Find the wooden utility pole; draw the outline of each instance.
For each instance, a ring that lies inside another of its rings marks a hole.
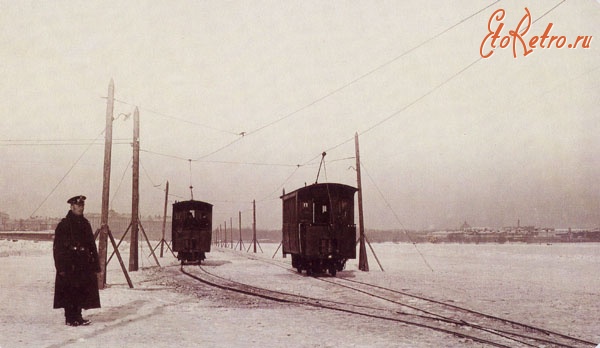
[[[166,182],[165,197],[164,208],[163,213],[162,234],[162,238],[160,242],[161,247],[160,252],[160,256],[162,259],[163,255],[163,247],[165,243],[165,239],[166,221],[167,211],[168,199],[169,183],[168,181]]]
[[[139,269],[138,264],[138,252],[139,218],[139,149],[140,145],[139,136],[139,111],[136,106],[134,113],[133,142],[132,192],[132,214],[130,244],[129,267],[129,271],[136,271]]]
[[[239,211],[238,213],[239,219],[238,217],[239,223],[239,241],[240,251],[244,250],[243,249],[242,229],[241,226],[241,211]]]
[[[261,247],[259,242],[257,241],[256,224],[256,203],[254,199],[253,202],[253,221],[252,225],[253,233],[253,238],[252,242],[248,247],[247,252],[249,252],[250,248],[253,246],[254,253],[258,252],[257,251],[257,244],[260,249],[262,254],[262,252],[264,252]]]
[[[105,137],[105,148],[104,159],[103,180],[102,201],[101,220],[101,224],[99,236],[99,260],[101,272],[98,275],[98,289],[104,289],[106,282],[106,267],[107,255],[108,233],[108,216],[110,184],[111,159],[112,139],[112,129],[114,106],[114,82],[111,78],[108,89],[106,116]]]
[[[355,140],[356,162],[357,180],[358,196],[359,230],[359,270],[364,271],[369,271],[368,261],[367,257],[365,241],[364,225],[363,212],[362,189],[361,180],[361,174],[360,155],[359,148],[358,133],[355,133]]]
[[[103,182],[102,201],[101,224],[100,229],[96,232],[99,237],[98,253],[99,255],[100,271],[97,276],[98,284],[98,289],[104,289],[106,284],[107,250],[109,237],[113,247],[130,288],[133,288],[133,285],[125,267],[117,246],[108,225],[109,201],[110,182],[111,160],[112,138],[112,130],[114,106],[114,82],[111,78],[108,89],[105,134],[105,152],[104,159]]]
[[[256,234],[256,209],[255,200],[253,200],[253,225],[252,223],[253,229],[253,250],[255,254],[257,252],[256,243],[257,245]]]

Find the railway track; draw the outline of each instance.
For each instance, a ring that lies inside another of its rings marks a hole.
[[[464,325],[474,329],[489,332],[504,337],[524,346],[537,347],[541,346],[550,347],[596,347],[595,343],[553,331],[476,311],[451,304],[376,285],[350,279],[340,278],[315,278],[321,281],[339,286],[395,304],[414,315],[440,320],[460,326]]]
[[[217,275],[201,266],[185,270],[182,265],[181,272],[189,277],[210,286],[276,302],[313,307],[341,312],[352,315],[383,320],[394,324],[414,326],[443,333],[489,346],[500,347],[596,347],[593,343],[526,325],[505,320],[448,304],[422,298],[416,299],[409,294],[403,294],[395,290],[357,281],[334,278],[314,278],[315,280],[324,282],[353,294],[377,299],[378,305],[365,305],[358,301],[354,303],[332,300],[273,290],[243,283]],[[256,258],[260,260],[284,268],[288,271],[295,273],[287,264]],[[385,307],[380,304],[387,301]],[[415,300],[423,302],[415,304]]]
[[[512,346],[535,347],[597,347],[596,343],[554,331],[461,307],[451,303],[444,302],[373,284],[340,277],[313,277],[314,280],[323,282],[355,292],[364,296],[380,300],[389,304],[388,309],[411,317],[438,321],[459,327],[466,327],[468,330],[486,332],[513,342]],[[288,263],[260,258],[250,255],[244,255],[248,258],[280,267],[291,273],[296,273]]]

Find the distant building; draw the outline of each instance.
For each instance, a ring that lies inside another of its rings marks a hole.
[[[10,218],[9,214],[8,214],[1,212],[0,213],[0,230],[4,230],[5,228],[4,226],[7,224]]]

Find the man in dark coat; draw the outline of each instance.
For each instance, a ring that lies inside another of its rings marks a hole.
[[[53,253],[56,271],[54,302],[54,308],[64,308],[66,324],[72,326],[89,325],[90,321],[82,318],[81,309],[100,308],[99,292],[96,273],[100,272],[99,259],[94,237],[90,223],[83,215],[86,196],[79,196],[71,197],[67,202],[72,206],[67,215],[56,227],[53,248]]]

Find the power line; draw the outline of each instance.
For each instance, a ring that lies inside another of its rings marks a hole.
[[[120,100],[115,98],[114,100],[120,103],[132,106],[137,106],[140,110],[145,111],[158,116],[165,118],[182,122],[195,125],[215,131],[235,135],[242,135],[238,133],[221,129],[185,119],[177,117],[161,112],[147,108],[143,108],[126,101]]]
[[[252,162],[230,161],[223,161],[215,160],[211,161],[205,160],[191,160],[187,158],[181,157],[179,156],[166,154],[153,151],[140,149],[140,151],[160,156],[167,157],[180,160],[197,162],[202,163],[230,164],[243,165],[266,166],[294,167],[299,167],[302,165],[298,164],[274,163]]]
[[[241,140],[245,136],[259,132],[264,129],[274,125],[307,109],[316,104],[349,87],[359,81],[371,75],[421,47],[434,40],[461,24],[479,14],[500,1],[501,0],[496,0],[496,1],[475,12],[437,34],[382,64],[337,88],[333,90],[305,105],[277,119],[255,129],[249,132],[240,133],[242,136],[213,151],[198,158],[199,159],[205,158],[221,151],[233,145]]]
[[[130,158],[130,159],[124,170],[120,181],[115,191],[112,196],[112,198],[110,202],[111,209],[112,209],[114,200],[124,180],[126,174],[133,159],[134,158]]]
[[[349,82],[306,105],[278,119],[247,133],[249,135],[258,132],[298,113],[337,93],[345,89],[359,81],[367,77],[407,55],[432,41],[461,24],[499,2],[501,0],[496,0],[495,2],[485,7],[463,19],[437,34],[393,58],[369,71]]]
[[[298,171],[299,167],[298,167],[294,169],[294,170],[284,181],[281,185],[280,185],[273,191],[256,202],[260,202],[268,200],[266,199],[268,198],[279,190],[282,190],[286,182],[288,182],[295,174]]]
[[[94,142],[99,140],[98,138],[94,139],[70,139],[72,138],[66,139],[38,139],[32,138],[34,139],[0,139],[0,141],[11,142],[90,142],[90,141]],[[126,138],[122,138],[118,139],[116,138],[112,140],[130,140]]]
[[[0,146],[76,146],[99,145],[105,145],[101,142],[93,141],[65,141],[61,142],[45,141],[30,141],[24,140],[12,141],[0,140]],[[112,143],[115,145],[126,145],[130,144],[130,141],[116,141]]]
[[[419,97],[398,110],[390,114],[365,130],[358,133],[362,135],[378,127],[384,123],[397,116],[416,104],[447,84],[468,70],[484,58],[480,57],[448,78],[432,88]],[[535,23],[558,7],[563,4],[566,0],[563,0],[554,6],[532,22]],[[324,151],[328,152],[354,140],[354,137],[351,137]],[[317,155],[306,162],[313,161],[321,155]],[[592,71],[596,69],[595,67]]]
[[[55,191],[65,179],[73,169],[76,165],[87,152],[91,147],[94,144],[92,143],[88,145],[88,146],[77,159],[65,174],[54,187],[50,192],[30,215],[30,216],[34,216],[34,215],[39,209]],[[101,135],[105,133],[105,129],[103,129],[94,141],[98,139]]]
[[[140,161],[140,165],[141,165],[144,172],[146,176],[150,182],[151,184],[154,188],[158,188],[159,190],[163,191],[163,189],[160,189],[161,184],[155,184],[154,182],[149,175],[148,171],[146,170],[145,166],[144,166],[142,161]]]
[[[275,120],[257,128],[249,132],[243,132],[239,133],[223,130],[213,127],[168,115],[164,113],[149,109],[143,108],[143,110],[150,112],[163,117],[193,124],[217,131],[234,135],[238,135],[239,137],[220,147],[202,156],[195,159],[195,161],[199,161],[217,153],[235,144],[244,138],[245,136],[259,132],[286,119],[299,113],[322,101],[380,70],[441,36],[468,20],[479,14],[500,1],[496,1],[486,6],[464,18],[444,30],[397,56],[389,60],[341,86],[331,91],[294,111],[287,114]],[[115,101],[125,104],[134,106],[133,104],[116,98]],[[185,159],[178,156],[159,154],[168,157],[181,159]]]

